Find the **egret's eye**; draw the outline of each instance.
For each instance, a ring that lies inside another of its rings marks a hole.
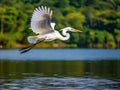
[[[72,28],[69,30],[73,32],[75,30]]]
[[[74,31],[73,27],[71,30]]]

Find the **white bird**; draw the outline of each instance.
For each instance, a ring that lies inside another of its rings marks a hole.
[[[20,49],[22,52],[20,53],[24,53],[28,51],[34,47],[34,46],[42,41],[49,42],[47,41],[52,41],[56,39],[63,40],[68,40],[70,37],[70,33],[69,35],[68,31],[73,32],[82,32],[82,31],[74,29],[75,28],[68,27],[61,29],[63,35],[62,35],[56,30],[54,28],[56,24],[55,23],[51,23],[52,14],[52,10],[49,8],[42,6],[41,7],[35,8],[35,9],[32,15],[31,22],[31,28],[33,32],[37,34],[37,36],[29,36],[28,38],[28,42],[32,44],[33,45]]]

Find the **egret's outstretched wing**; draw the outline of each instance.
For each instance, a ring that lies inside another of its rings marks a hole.
[[[56,23],[52,23],[54,22],[50,23],[51,26],[54,30]]]
[[[53,29],[50,23],[52,14],[52,10],[50,10],[50,8],[45,7],[41,6],[41,7],[36,8],[33,13],[31,20],[31,27],[32,31],[36,33],[37,34],[43,34],[51,32],[54,32],[54,27]]]

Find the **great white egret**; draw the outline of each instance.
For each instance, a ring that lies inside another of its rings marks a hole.
[[[30,36],[27,38],[29,43],[33,44],[29,46],[24,48],[20,49],[22,54],[23,53],[24,53],[28,51],[34,47],[34,46],[42,41],[48,42],[49,41],[56,40],[54,39],[64,40],[68,40],[70,38],[70,34],[66,31],[75,32],[82,32],[82,31],[74,29],[75,28],[68,27],[61,29],[63,36],[56,30],[54,28],[56,24],[55,23],[51,23],[52,11],[51,9],[45,6],[40,6],[42,7],[35,8],[35,9],[32,15],[31,22],[31,28],[33,32],[37,34],[37,36]]]

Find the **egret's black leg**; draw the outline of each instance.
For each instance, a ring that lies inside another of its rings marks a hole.
[[[22,54],[27,52],[33,48],[38,44],[43,41],[45,40],[43,38],[42,40],[36,43],[26,47],[24,47],[18,50],[22,52],[19,52]]]
[[[33,44],[31,45],[20,49],[21,52],[20,53],[22,54],[27,52],[33,48],[36,44]]]

